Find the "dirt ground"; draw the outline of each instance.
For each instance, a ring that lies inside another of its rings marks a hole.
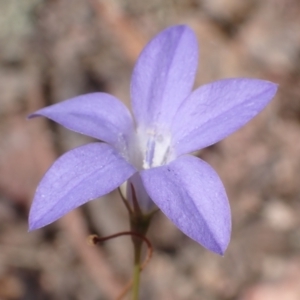
[[[239,131],[217,144],[201,151],[199,155],[216,169],[224,183],[231,203],[233,223],[232,239],[224,258],[212,254],[182,234],[161,214],[156,216],[149,233],[154,250],[153,258],[142,274],[141,300],[300,300],[300,25],[300,0],[294,0],[102,0],[0,0],[0,300],[96,300],[115,299],[131,276],[132,266],[132,249],[129,237],[123,237],[96,247],[87,246],[86,239],[91,232],[106,235],[128,229],[127,213],[117,193],[112,194],[91,202],[44,229],[28,233],[27,216],[34,192],[41,177],[54,160],[62,153],[79,145],[89,142],[89,138],[68,131],[45,119],[26,120],[26,116],[37,109],[73,96],[94,91],[103,91],[113,94],[129,105],[129,83],[134,62],[146,42],[162,29],[173,24],[185,23],[195,30],[200,46],[200,64],[195,86],[222,78],[233,77],[255,77],[279,83],[279,92],[270,105],[257,117]]]

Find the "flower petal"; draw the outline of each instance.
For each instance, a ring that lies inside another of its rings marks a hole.
[[[72,150],[57,159],[50,169],[46,173],[38,186],[31,208],[29,218],[29,228],[32,230],[48,225],[72,210],[87,202],[110,192],[129,178],[136,170],[118,154],[115,149],[108,145],[103,143],[91,143]]]
[[[131,132],[133,127],[133,122],[129,111],[123,103],[111,95],[104,93],[92,93],[90,94],[82,95],[41,109],[29,116],[30,118],[38,116],[44,116],[58,123],[71,130],[90,136],[108,143],[114,146],[120,151],[124,151],[124,148],[127,143],[128,136]]]
[[[133,72],[131,85],[132,107],[138,125],[151,126],[157,123],[169,126],[180,104],[190,93],[193,86],[198,60],[198,49],[196,37],[192,30],[188,26],[181,25],[168,28],[159,34],[153,39],[149,43],[144,49],[139,58],[136,64]]]
[[[187,155],[181,157],[167,165],[160,167],[147,170],[141,172],[141,176],[146,190],[151,198],[168,218],[183,232],[188,236],[201,244],[208,249],[219,254],[223,254],[226,249],[230,239],[231,225],[231,217],[229,204],[224,187],[219,177],[213,169],[205,162],[196,157]]]
[[[266,81],[254,79],[225,79],[205,85],[194,91],[185,101],[179,109],[172,126],[173,140],[173,144],[177,156],[195,151],[211,145],[226,137],[244,125],[262,110],[274,96],[277,90],[277,85],[273,83]]]

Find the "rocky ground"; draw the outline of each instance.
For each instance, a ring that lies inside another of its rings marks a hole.
[[[224,182],[230,199],[233,216],[232,240],[224,258],[214,255],[183,235],[162,215],[157,215],[149,234],[154,248],[153,258],[143,273],[141,299],[178,300],[300,300],[300,64],[300,2],[296,0],[155,0],[149,1],[127,0],[0,0],[0,270],[0,300],[87,300],[114,299],[130,277],[132,267],[131,240],[126,237],[103,244],[100,248],[87,246],[86,238],[91,232],[106,235],[128,229],[127,214],[117,193],[89,203],[46,228],[33,232],[27,233],[27,216],[35,189],[42,175],[56,158],[67,150],[88,142],[88,138],[68,131],[46,120],[38,119],[27,121],[25,116],[37,109],[79,94],[95,91],[104,91],[115,95],[129,105],[129,82],[134,63],[143,46],[151,37],[162,29],[173,24],[184,23],[195,29],[200,45],[201,61],[195,86],[225,77],[255,77],[276,82],[280,85],[277,97],[261,114],[245,127],[223,141],[198,153],[201,157],[214,166]]]

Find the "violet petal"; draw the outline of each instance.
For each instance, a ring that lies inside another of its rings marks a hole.
[[[131,176],[135,172],[135,168],[121,157],[114,148],[104,143],[92,143],[77,148],[70,151],[58,158],[46,173],[39,184],[31,208],[29,218],[29,229],[32,230],[48,225],[72,210],[89,201],[104,195],[110,192],[119,186]]]
[[[190,93],[193,86],[198,60],[198,50],[197,41],[194,32],[187,26],[181,25],[171,27],[163,31],[151,40],[142,52],[136,64],[133,72],[131,85],[132,107],[138,125],[150,126],[156,123],[169,126],[179,106],[182,102]]]
[[[203,86],[194,91],[185,101],[179,109],[172,126],[173,140],[176,155],[186,154],[203,148],[211,145],[221,140],[237,130],[259,113],[269,102],[275,95],[277,88],[276,84],[266,81],[254,79],[247,79],[226,79],[214,82]]]
[[[30,115],[29,118],[40,116],[46,117],[58,123],[71,130],[106,142],[114,146],[120,151],[124,151],[124,147],[127,148],[128,136],[130,135],[133,128],[133,122],[129,111],[123,103],[111,95],[104,93],[92,93],[90,94],[82,95],[41,109]]]
[[[231,225],[231,217],[229,204],[224,187],[219,177],[213,169],[205,162],[196,157],[187,155],[179,158],[167,165],[147,170],[141,172],[141,176],[146,190],[151,198],[168,218],[185,234],[208,249],[214,252],[222,255],[226,249],[230,239]]]

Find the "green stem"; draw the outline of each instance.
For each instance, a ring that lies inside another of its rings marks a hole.
[[[141,256],[142,242],[137,240],[134,243],[134,266],[133,277],[132,296],[132,300],[138,300],[139,298],[139,293],[140,277],[140,273],[141,269],[140,262]]]

